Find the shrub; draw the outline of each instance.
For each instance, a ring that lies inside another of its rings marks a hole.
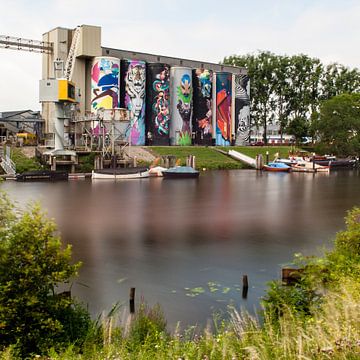
[[[71,246],[62,249],[60,239],[56,234],[56,228],[53,222],[47,219],[37,205],[33,205],[26,211],[16,218],[8,199],[3,194],[0,198],[0,250],[0,348],[15,345],[22,357],[35,353],[45,353],[52,347],[59,347],[70,342],[74,342],[85,335],[90,324],[89,314],[69,297],[56,294],[56,286],[61,283],[68,283],[71,277],[76,276],[80,263],[70,265],[71,255]]]
[[[153,344],[155,345],[161,336],[165,334],[166,330],[166,321],[163,312],[158,304],[151,308],[146,303],[142,303],[139,308],[132,321],[129,332],[128,337],[128,343],[132,349],[136,348],[144,344],[145,342],[149,345]]]

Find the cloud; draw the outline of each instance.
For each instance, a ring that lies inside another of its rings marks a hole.
[[[138,0],[134,2],[122,0],[110,0],[103,2],[88,0],[55,0],[51,1],[39,0],[31,3],[24,0],[2,0],[2,8],[7,10],[0,13],[0,33],[15,36],[40,40],[43,33],[57,26],[72,28],[82,24],[97,25],[102,27],[102,46],[194,59],[202,61],[218,62],[228,55],[252,53],[258,50],[268,50],[277,54],[286,54],[290,55],[302,53],[319,58],[325,63],[336,62],[353,67],[359,65],[360,50],[355,41],[360,35],[360,27],[358,20],[360,5],[357,1],[347,0],[336,2],[332,0],[304,0],[297,2],[286,0],[255,0],[251,2],[240,0],[205,1],[175,0]],[[4,90],[0,92],[0,111],[31,107],[38,110],[38,82],[41,77],[41,55],[0,49],[0,76]]]

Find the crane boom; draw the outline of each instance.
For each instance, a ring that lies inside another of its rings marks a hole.
[[[53,43],[48,42],[22,38],[3,35],[0,35],[0,47],[5,48],[17,50],[22,50],[26,51],[42,53],[46,53],[50,54],[53,53]]]

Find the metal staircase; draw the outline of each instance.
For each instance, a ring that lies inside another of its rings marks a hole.
[[[80,41],[80,27],[77,27],[75,30],[68,56],[65,64],[64,75],[65,78],[70,81],[72,80],[73,73],[75,65],[75,60],[77,51]]]
[[[5,171],[6,174],[11,175],[15,175],[16,173],[16,166],[14,162],[10,159],[10,155],[8,152],[10,152],[10,148],[8,146],[7,148],[7,154],[8,155],[4,156],[4,150],[3,146],[0,146],[0,164],[1,168]]]

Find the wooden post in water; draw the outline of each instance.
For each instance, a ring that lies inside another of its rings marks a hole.
[[[245,299],[247,298],[248,288],[248,277],[247,275],[243,275],[243,285],[242,294],[242,298]]]
[[[266,151],[266,164],[270,163],[269,162],[269,151]]]
[[[130,289],[130,298],[129,302],[130,308],[130,312],[131,314],[135,313],[135,288],[133,287],[131,288]]]

